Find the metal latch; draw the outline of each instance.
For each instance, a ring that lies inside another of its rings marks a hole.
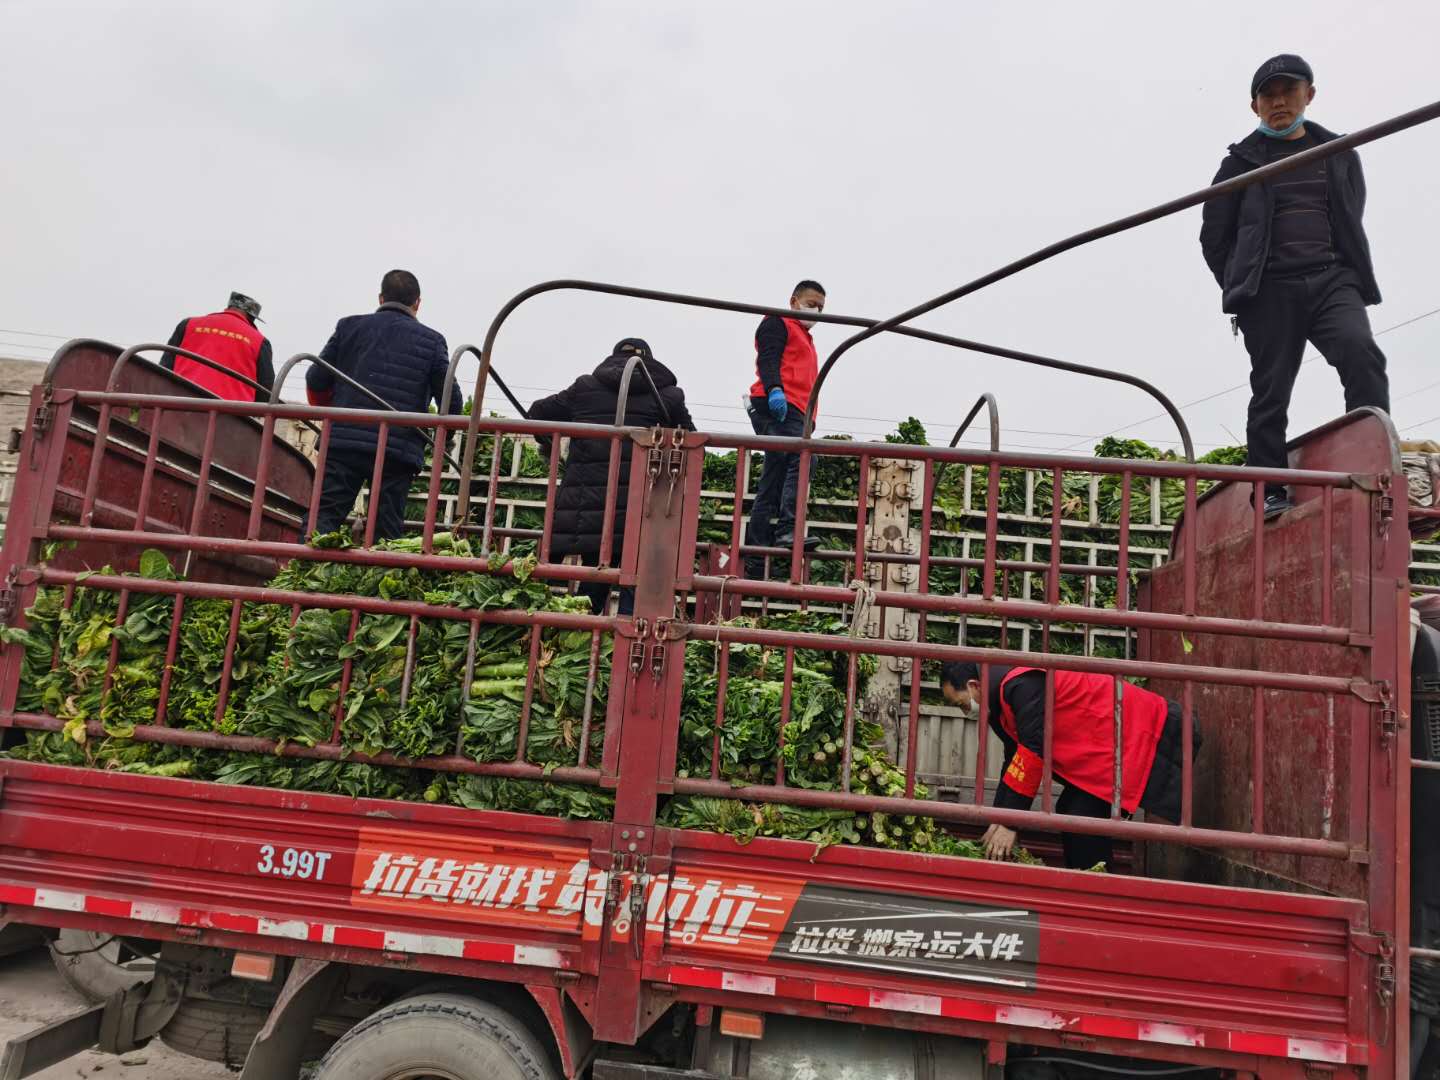
[[[648,878],[646,871],[647,859],[643,854],[635,858],[630,888],[629,902],[630,916],[630,932],[635,956],[638,960],[643,957],[644,938],[646,927],[646,897]]]
[[[0,625],[7,625],[16,613],[17,597],[15,590],[7,585],[0,589]]]
[[[1377,523],[1377,532],[1382,536],[1386,536],[1395,513],[1395,501],[1391,491],[1390,478],[1388,474],[1379,474],[1379,492],[1376,501]]]

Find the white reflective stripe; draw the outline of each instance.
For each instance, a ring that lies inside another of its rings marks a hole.
[[[887,991],[870,991],[870,1008],[885,1009],[930,1015],[941,1015],[941,1000],[938,996]]]
[[[558,969],[564,966],[562,955],[559,950],[547,947],[527,946],[516,945],[514,949],[514,962],[521,965],[538,966]]]
[[[135,920],[179,925],[180,920],[180,908],[168,905],[136,902],[131,905],[131,918]]]
[[[387,932],[384,937],[384,948],[392,951],[407,952],[456,957],[463,957],[464,943],[462,939],[444,936],[419,934],[402,932]]]
[[[730,991],[765,995],[774,995],[776,991],[776,981],[774,977],[744,973],[723,972],[720,988]]]
[[[1329,1040],[1317,1040],[1288,1038],[1287,1057],[1328,1063],[1343,1064],[1347,1062],[1347,1048],[1345,1042]]]
[[[1138,1028],[1138,1036],[1141,1040],[1173,1045],[1190,1046],[1203,1046],[1203,1036],[1199,1029],[1171,1024],[1155,1022],[1141,1022]]]
[[[1066,1025],[1064,1018],[1058,1014],[1051,1011],[1021,1007],[1001,1007],[996,1009],[996,1022],[1005,1024],[1053,1030],[1063,1029]]]
[[[303,941],[309,938],[309,923],[302,920],[273,920],[261,917],[258,921],[257,932],[262,935],[274,936]]]
[[[47,909],[80,912],[84,910],[85,904],[85,895],[60,890],[40,889],[36,888],[34,906]]]

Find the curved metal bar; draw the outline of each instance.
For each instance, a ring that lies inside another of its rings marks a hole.
[[[776,307],[578,279],[556,279],[529,287],[512,297],[494,317],[483,342],[469,425],[465,435],[466,455],[462,464],[459,491],[458,520],[463,521],[468,510],[474,448],[477,441],[484,391],[498,332],[513,311],[529,299],[548,292],[566,290],[590,292],[740,313],[794,317],[795,311],[788,307]],[[1170,399],[1150,383],[1135,376],[1008,349],[902,325],[888,328],[888,332],[957,348],[1125,383],[1141,390],[1153,398],[1175,422],[1188,460],[1194,462],[1193,444],[1184,420]],[[814,311],[808,317],[819,322],[870,328],[878,324],[879,320]],[[813,430],[813,414],[807,421],[806,435]]]
[[[445,388],[439,408],[440,415],[449,415],[450,396],[453,388],[458,385],[458,365],[464,354],[471,353],[479,360],[483,359],[480,348],[472,344],[461,344],[452,353],[445,379]],[[528,412],[492,367],[488,374],[523,419],[529,419]]]
[[[257,403],[266,400],[263,395],[273,392],[257,382],[209,358],[188,350],[167,344],[143,343],[125,349],[113,365],[106,387],[106,392],[114,392],[119,373],[132,357],[141,352],[155,351],[185,357],[242,382],[255,389]],[[200,389],[218,398],[214,393],[194,383]],[[72,342],[62,348],[68,350]],[[185,377],[173,372],[179,379]]]
[[[661,397],[658,389],[641,355],[637,353],[627,361],[621,377],[615,420],[615,427],[625,427],[630,383],[634,369],[638,365],[658,405],[666,427],[672,426],[672,416],[667,406]]]
[[[811,433],[820,390],[837,360],[854,346],[882,332],[895,330],[902,324],[1074,248],[1129,230],[1271,178],[1281,173],[1311,164],[1364,144],[1440,117],[1440,102],[1435,102],[1308,150],[1151,208],[1084,231],[1045,247],[952,290],[865,329],[842,342],[835,348],[822,366],[812,389],[804,430],[807,437]],[[1187,458],[1193,462],[1194,456],[1187,437]]]
[[[989,424],[990,446],[991,453],[998,453],[1000,446],[1000,432],[997,400],[992,393],[984,392],[979,397],[957,429],[949,444],[951,448],[955,448],[983,405],[987,407]]]
[[[381,408],[393,412],[400,411],[382,397],[334,365],[313,353],[303,352],[294,355],[285,362],[277,376],[277,391],[285,376],[301,361],[317,364],[367,397]],[[423,428],[415,428],[433,449],[435,442],[432,434]],[[460,465],[446,452],[442,451],[446,460],[458,470]]]

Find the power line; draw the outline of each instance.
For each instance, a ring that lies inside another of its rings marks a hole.
[[[0,328],[0,334],[6,334],[30,337],[49,338],[62,341],[70,340],[74,335],[61,335],[14,329],[10,329]]]
[[[1421,321],[1440,313],[1439,307],[1375,332],[1373,336],[1378,337]],[[1184,410],[1247,387],[1247,381],[1182,404],[1179,408]],[[1165,418],[1167,414],[1161,413],[1112,430],[1101,435],[1094,437],[1096,441],[1151,421]],[[1318,358],[1320,354],[1312,350],[1302,361],[1302,365],[1307,364]],[[1077,443],[1063,449],[1071,449],[1083,443]]]

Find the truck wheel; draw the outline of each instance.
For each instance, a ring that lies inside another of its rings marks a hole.
[[[186,999],[159,1034],[160,1040],[173,1050],[192,1057],[221,1063],[231,1068],[240,1068],[269,1013],[265,1008],[199,999]]]
[[[312,1080],[559,1080],[549,1055],[534,1034],[519,1020],[490,1003],[453,993],[436,993],[403,999],[367,1017],[337,1042],[323,1059]]]
[[[116,936],[84,930],[62,929],[49,946],[52,959],[60,975],[74,989],[90,1002],[104,1002],[111,994],[149,980],[156,970],[154,957],[131,946],[137,944]]]

